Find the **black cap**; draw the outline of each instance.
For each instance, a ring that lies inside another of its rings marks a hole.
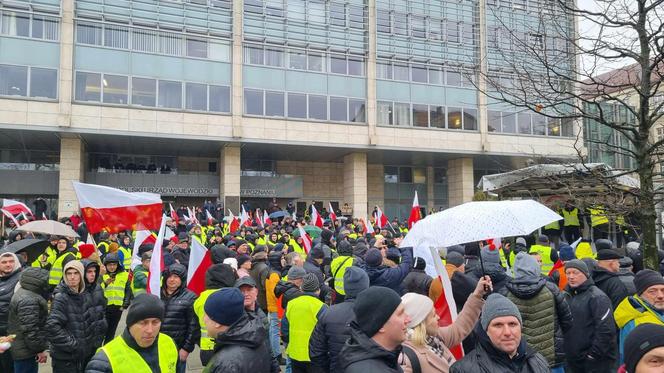
[[[160,299],[156,296],[151,294],[139,294],[133,300],[128,310],[126,318],[126,323],[127,327],[131,327],[134,324],[142,320],[150,318],[156,318],[163,321],[164,317],[164,306]]]
[[[247,285],[257,288],[257,284],[256,283],[251,276],[246,276],[239,279],[235,282],[234,287],[239,288],[242,286]]]
[[[636,373],[636,367],[644,355],[655,348],[664,346],[664,326],[650,323],[646,323],[638,326],[631,331],[625,340],[624,351],[625,368],[628,373]]]
[[[603,249],[598,251],[597,255],[596,260],[600,261],[601,260],[617,260],[623,258],[620,254],[615,251],[611,249]]]
[[[373,337],[378,331],[386,323],[397,308],[401,303],[401,299],[395,291],[389,288],[378,286],[372,286],[358,294],[353,309],[356,317],[356,321],[362,331],[369,337]]]

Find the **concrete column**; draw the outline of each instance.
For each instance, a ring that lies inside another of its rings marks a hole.
[[[67,127],[71,126],[71,107],[73,80],[73,57],[74,35],[74,0],[61,0],[61,11],[62,15],[60,25],[60,60],[58,89],[59,105],[58,126]]]
[[[344,157],[344,201],[341,203],[347,203],[353,208],[353,216],[359,217],[363,217],[367,215],[367,204],[368,200],[367,193],[367,155],[364,153],[350,153]]]
[[[431,166],[427,166],[426,172],[427,184],[427,201],[426,210],[427,215],[434,207],[434,201],[435,197],[434,190],[434,168]]]
[[[85,168],[85,146],[83,142],[80,138],[61,138],[59,181],[58,206],[58,217],[68,217],[79,210],[77,198],[73,188],[72,181],[83,181]]]
[[[241,149],[239,145],[227,144],[220,150],[220,198],[224,203],[224,207],[226,212],[230,209],[237,216],[240,212],[239,208],[240,204],[240,183],[241,165],[240,161]]]
[[[448,193],[449,207],[453,207],[472,200],[474,193],[474,187],[473,158],[460,158],[448,161],[448,168],[447,172],[448,178]]]
[[[242,138],[242,132],[243,98],[243,51],[242,47],[243,35],[243,0],[233,0],[233,21],[232,54],[232,85],[231,94],[232,100],[231,104],[232,122],[232,136],[235,138]]]
[[[376,52],[377,48],[376,19],[376,0],[368,0],[368,13],[369,17],[368,30],[368,52],[366,78],[367,76],[367,102],[366,107],[369,141],[369,145],[375,145],[377,141],[376,136],[377,113],[376,90]]]

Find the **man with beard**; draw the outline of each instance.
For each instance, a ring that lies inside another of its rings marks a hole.
[[[5,336],[7,333],[10,304],[16,285],[19,281],[21,269],[21,265],[17,256],[13,253],[5,252],[0,255],[0,336]],[[12,358],[9,353],[0,354],[0,371],[7,372],[12,372],[14,368]]]

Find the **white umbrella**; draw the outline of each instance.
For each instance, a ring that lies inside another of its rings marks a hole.
[[[25,224],[17,228],[17,230],[27,232],[40,233],[45,234],[62,236],[69,237],[79,237],[79,235],[69,226],[59,222],[52,220],[37,220]]]

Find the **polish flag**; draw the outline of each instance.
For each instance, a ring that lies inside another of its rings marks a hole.
[[[7,211],[3,209],[0,209],[1,212],[10,219],[14,222],[15,226],[20,226],[20,224],[16,217]]]
[[[381,229],[388,224],[389,224],[389,220],[388,219],[384,214],[380,207],[377,207],[376,218],[376,223],[378,226]]]
[[[9,199],[3,199],[3,203],[2,210],[3,210],[14,216],[18,215],[22,213],[26,213],[32,216],[33,214],[31,210],[24,203],[17,201]]]
[[[87,224],[88,232],[93,234],[105,230],[110,233],[116,233],[126,230],[155,230],[159,228],[162,214],[162,202],[159,195],[150,193],[132,193],[105,186],[73,182],[73,186],[77,196],[82,215]]]
[[[162,252],[162,248],[163,238],[165,233],[166,215],[162,215],[161,222],[159,228],[159,232],[154,247],[151,258],[149,271],[148,275],[147,292],[160,298],[161,277],[164,267]]]
[[[332,206],[330,202],[328,204],[329,218],[333,225],[334,225],[334,223],[337,219],[337,217]]]
[[[411,226],[421,219],[421,214],[420,207],[418,199],[417,191],[415,191],[415,194],[412,207],[408,221],[408,227],[410,230]]]
[[[199,224],[197,217],[196,219],[196,214],[194,210],[187,207],[188,215],[188,217],[191,223],[195,224]]]
[[[230,209],[228,210],[231,218],[231,220],[229,224],[229,232],[232,233],[236,232],[240,227],[240,222],[237,217],[235,217]]]
[[[303,242],[304,249],[306,254],[308,255],[312,247],[312,241],[310,237],[303,228],[302,225],[298,224],[299,234],[300,232],[300,237],[302,238]]]
[[[148,230],[140,230],[136,232],[134,244],[132,252],[132,261],[130,267],[131,270],[134,270],[135,267],[141,264],[141,259],[138,254],[139,248],[146,240],[146,239],[152,235],[152,232]]]
[[[248,213],[246,211],[243,205],[241,208],[240,225],[251,226],[251,220]]]
[[[173,207],[172,204],[169,203],[170,211],[170,215],[172,220],[177,224],[179,221],[179,217]]]
[[[271,219],[269,218],[269,214],[266,212],[264,212],[263,217],[263,226],[265,227],[271,225],[272,223]]]
[[[207,270],[212,264],[210,251],[205,248],[198,240],[192,240],[187,275],[187,288],[198,295],[205,290],[205,274]]]
[[[312,211],[311,216],[311,224],[316,226],[317,227],[322,228],[323,226],[323,221],[314,204],[312,204],[311,207]]]
[[[263,227],[263,217],[262,219],[263,214],[261,214],[260,208],[257,208],[255,211],[254,215],[254,219],[253,219],[257,226],[259,226]]]
[[[372,236],[375,232],[371,223],[368,219],[360,219],[364,228],[363,233],[364,235],[368,234],[372,234]]]
[[[205,209],[206,213],[207,224],[208,226],[212,226],[214,221],[214,219],[210,213],[209,210]]]

